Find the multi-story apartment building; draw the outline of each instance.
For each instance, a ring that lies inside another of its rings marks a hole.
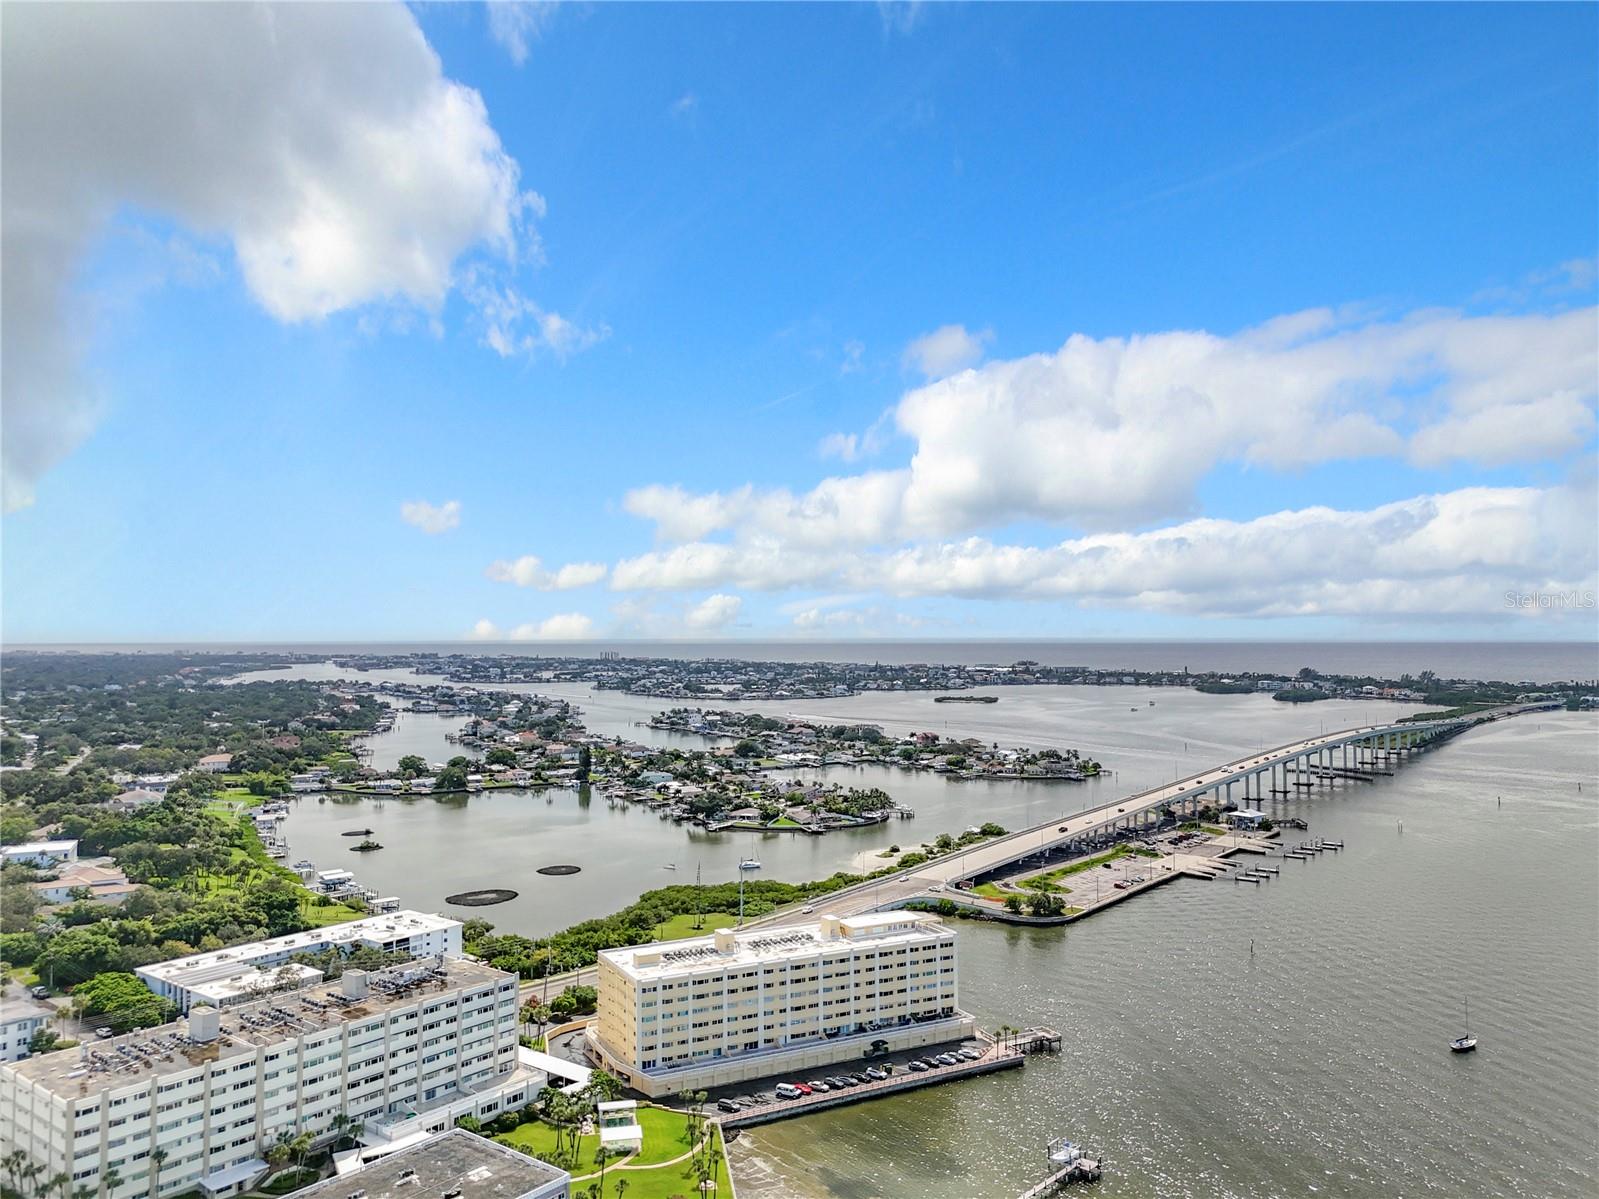
[[[414,958],[462,955],[462,923],[453,919],[412,911],[398,911],[144,966],[135,972],[154,993],[175,1001],[184,1012],[197,1003],[220,1008],[250,1001],[282,984],[301,985],[321,978],[313,969],[301,967],[280,978],[279,973],[297,953],[319,953],[335,946],[348,949],[365,946],[389,952],[402,952]]]
[[[0,1143],[19,1149],[50,1177],[59,1173],[106,1199],[153,1199],[193,1191],[212,1197],[233,1195],[259,1180],[266,1168],[263,1152],[284,1134],[330,1136],[353,1120],[368,1145],[392,1145],[448,1128],[462,1114],[485,1118],[532,1101],[545,1076],[520,1062],[517,977],[465,959],[447,959],[372,973],[348,970],[340,980],[221,1012],[196,1006],[184,1021],[0,1066]]]
[[[51,1009],[34,1001],[28,993],[19,987],[7,986],[0,988],[0,1062],[19,1060],[28,1056],[30,1042],[37,1032],[48,1027],[54,1015]]]
[[[859,1058],[877,1042],[891,1052],[970,1036],[974,1020],[958,1008],[955,932],[934,915],[909,911],[893,911],[848,918],[823,915],[816,924],[740,932],[726,930],[683,941],[603,951],[599,957],[598,1018],[586,1031],[588,1053],[630,1086],[652,1096],[720,1086]]]

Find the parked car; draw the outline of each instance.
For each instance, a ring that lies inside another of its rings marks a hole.
[[[808,1083],[795,1083],[793,1088],[803,1096],[807,1096],[813,1094],[813,1089]]]
[[[874,1066],[869,1068],[866,1072],[867,1077],[873,1081],[880,1081],[886,1078],[887,1074],[879,1067]]]
[[[829,1083],[824,1080],[811,1080],[806,1084],[813,1093],[828,1093],[832,1089]]]
[[[924,1061],[917,1059],[908,1063],[908,1069],[914,1072],[925,1072],[929,1067]]]
[[[863,1084],[871,1080],[866,1073],[856,1072],[848,1076],[858,1085]]]
[[[968,1061],[976,1061],[980,1059],[982,1055],[980,1052],[972,1048],[963,1048],[957,1051],[960,1057]]]
[[[30,994],[34,1000],[43,1000],[49,997],[49,991],[47,987],[41,985],[32,987]]]
[[[101,1026],[95,1030],[95,1034],[98,1038],[107,1039],[115,1036],[115,1030],[108,1026]]]
[[[779,1083],[775,1089],[776,1098],[784,1100],[796,1099],[802,1096],[803,1092],[792,1083]]]
[[[801,907],[801,914],[812,914],[815,910],[814,905],[807,904]]]
[[[741,1106],[736,1100],[729,1098],[724,1098],[718,1101],[717,1106],[720,1111],[731,1113],[741,1110]]]
[[[947,1066],[956,1064],[960,1060],[953,1053],[945,1053],[939,1055],[934,1059],[938,1064]]]

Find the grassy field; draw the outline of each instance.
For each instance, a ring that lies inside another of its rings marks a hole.
[[[698,916],[691,913],[675,916],[657,927],[657,939],[662,940],[675,940],[713,933],[718,928],[736,925],[738,915],[724,912],[708,912]],[[695,923],[703,924],[701,928],[694,928]]]
[[[693,1194],[698,1186],[688,1161],[665,1164],[689,1151],[684,1114],[660,1108],[641,1105],[637,1115],[644,1134],[640,1152],[626,1160],[614,1160],[607,1166],[604,1195],[609,1199],[622,1193],[617,1187],[618,1180],[624,1180],[627,1199],[666,1199]],[[547,1160],[554,1151],[555,1129],[536,1121],[521,1125],[512,1132],[493,1137],[498,1141]],[[573,1172],[575,1179],[599,1173],[595,1158],[599,1143],[597,1134],[579,1138],[578,1163]],[[718,1132],[716,1162],[716,1194],[726,1196],[731,1190]],[[598,1186],[597,1176],[574,1187],[574,1193],[586,1193],[588,1186]]]
[[[553,1156],[556,1142],[555,1128],[536,1120],[521,1125],[511,1132],[495,1135],[493,1139],[499,1142],[525,1151],[536,1157],[548,1160]],[[599,1144],[598,1134],[579,1137],[579,1171],[585,1171],[591,1166]]]

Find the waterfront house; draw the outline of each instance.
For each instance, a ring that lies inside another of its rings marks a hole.
[[[217,774],[226,772],[231,764],[232,755],[227,753],[216,753],[201,757],[196,765],[196,769],[204,773]]]

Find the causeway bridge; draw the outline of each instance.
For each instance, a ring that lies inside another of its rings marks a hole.
[[[1393,767],[1415,753],[1423,752],[1475,726],[1523,713],[1560,706],[1554,701],[1502,707],[1453,718],[1368,725],[1325,734],[1262,751],[1087,810],[986,841],[922,865],[835,892],[816,902],[831,914],[848,915],[890,907],[965,880],[992,874],[1030,858],[1074,856],[1157,825],[1169,817],[1194,819],[1203,807],[1250,806],[1270,797],[1294,795],[1323,781],[1368,779],[1393,773]],[[748,923],[766,926],[800,923],[816,918],[791,907]]]

